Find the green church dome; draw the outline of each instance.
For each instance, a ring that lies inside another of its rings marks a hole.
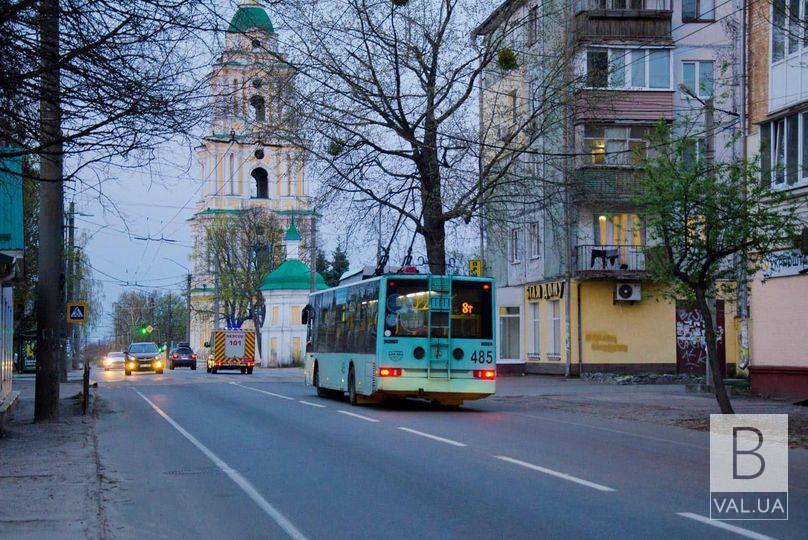
[[[286,261],[275,270],[265,277],[259,289],[262,290],[310,290],[310,270],[308,266],[298,259],[291,259]],[[315,282],[317,291],[329,288],[322,275],[316,272]]]
[[[270,33],[274,33],[274,29],[271,21],[265,10],[261,6],[248,4],[246,5],[240,5],[230,22],[227,32],[243,33],[255,29],[263,30]]]

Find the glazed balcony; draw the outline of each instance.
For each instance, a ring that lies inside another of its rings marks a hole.
[[[649,41],[659,43],[671,42],[672,0],[578,0],[576,4],[575,25],[575,33],[576,41],[602,42],[627,40],[634,41]]]
[[[627,121],[627,120],[656,122],[661,119],[668,120],[674,120],[674,92],[669,90],[634,90],[587,88],[577,92],[575,99],[575,109],[574,113],[576,124],[585,121]]]
[[[642,245],[600,245],[586,244],[576,246],[577,264],[577,272],[580,276],[593,277],[625,277],[643,274],[646,270],[646,247]]]
[[[625,207],[630,206],[631,199],[641,187],[640,171],[629,167],[595,166],[585,166],[576,169],[573,184],[573,194],[576,201],[583,204],[590,203],[602,204],[608,203]]]

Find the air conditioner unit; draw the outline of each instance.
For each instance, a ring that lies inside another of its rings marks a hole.
[[[632,302],[641,300],[641,285],[638,283],[632,283],[620,282],[615,285],[615,301],[628,301]]]

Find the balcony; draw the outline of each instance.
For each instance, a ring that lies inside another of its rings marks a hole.
[[[576,268],[579,275],[587,277],[625,277],[646,273],[646,254],[644,245],[627,245],[576,245],[577,264]]]
[[[578,203],[622,203],[627,204],[631,202],[632,197],[641,187],[640,171],[627,167],[589,166],[576,169],[573,184],[573,196]]]
[[[656,43],[671,41],[672,0],[578,0],[576,4],[575,25],[575,36],[577,41],[603,42],[613,40],[652,41]]]

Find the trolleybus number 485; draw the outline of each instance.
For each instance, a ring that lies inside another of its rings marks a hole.
[[[486,363],[489,364],[493,363],[493,355],[492,351],[479,350],[472,353],[470,360],[473,362],[482,364]]]

